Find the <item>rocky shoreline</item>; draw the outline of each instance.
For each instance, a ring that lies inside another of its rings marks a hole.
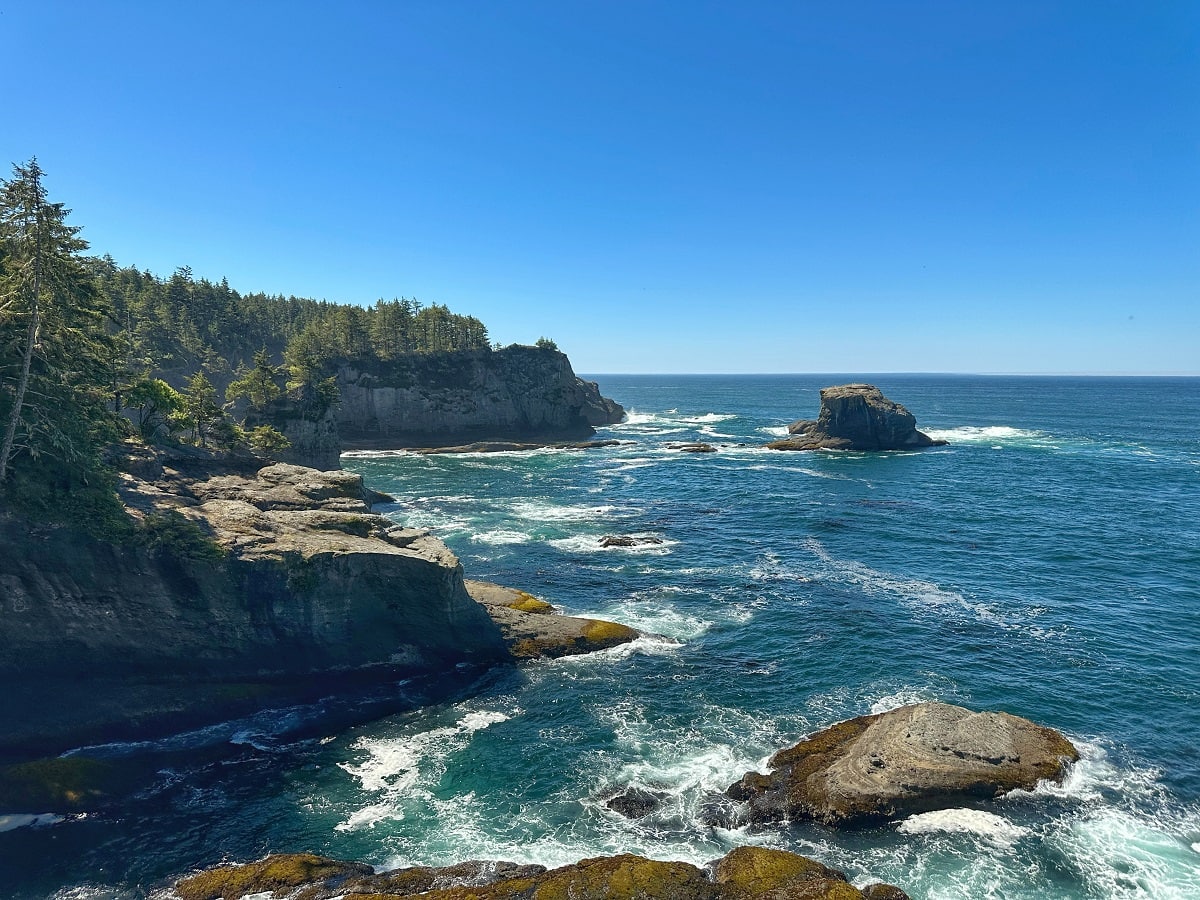
[[[140,528],[119,542],[101,541],[69,526],[34,528],[12,516],[0,517],[0,574],[6,615],[0,618],[0,673],[9,689],[0,696],[0,759],[22,761],[93,741],[126,739],[204,724],[328,693],[335,685],[360,686],[414,674],[452,670],[458,665],[510,664],[521,659],[586,652],[634,639],[638,633],[624,626],[510,607],[518,593],[473,581],[470,592],[459,561],[444,544],[424,531],[402,527],[370,511],[372,502],[388,499],[365,488],[360,475],[195,452],[172,454],[130,446],[123,461],[119,493]]]

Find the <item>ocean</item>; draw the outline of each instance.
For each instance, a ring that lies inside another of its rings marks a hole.
[[[375,695],[277,711],[154,742],[89,748],[78,752],[135,763],[151,774],[145,789],[122,807],[88,815],[52,815],[0,832],[0,897],[123,898],[154,896],[172,878],[205,865],[306,849],[384,867],[485,858],[558,865],[618,851],[703,864],[744,843],[788,848],[844,870],[855,884],[892,881],[917,898],[1200,898],[1200,379],[934,376],[591,376],[629,411],[628,421],[599,433],[628,443],[599,450],[422,456],[382,451],[346,454],[343,464],[397,499],[384,514],[439,535],[460,557],[468,575],[527,590],[568,612],[627,622],[646,634],[631,644],[592,655],[401,684]],[[846,833],[813,825],[725,828],[707,826],[714,796],[779,749],[836,721],[926,699],[1010,712],[1064,731],[1083,752],[1064,783],[977,807],[924,814],[884,827]],[[763,449],[795,419],[816,417],[821,386],[866,379],[914,412],[923,431],[950,441],[946,447],[899,453],[784,453]],[[663,802],[644,819],[626,820],[603,803],[631,786],[654,792]],[[635,535],[660,541],[632,548],[601,547],[605,535]],[[685,440],[710,442],[718,452],[688,455],[665,447]]]

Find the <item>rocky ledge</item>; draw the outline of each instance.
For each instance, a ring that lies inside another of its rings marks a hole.
[[[595,858],[551,870],[539,865],[473,861],[443,868],[409,867],[376,874],[370,866],[307,854],[277,855],[249,864],[214,868],[178,881],[174,889],[180,900],[237,900],[248,895],[309,900],[367,897],[378,900],[419,896],[428,900],[526,900],[530,898],[570,898],[574,900],[762,900],[906,900],[907,895],[897,887],[875,883],[860,890],[849,884],[844,874],[813,860],[786,851],[757,847],[740,847],[703,869],[686,863],[657,861],[629,854]]]
[[[822,389],[820,410],[817,420],[799,420],[788,427],[791,438],[769,443],[768,448],[778,450],[837,450],[870,451],[912,449],[947,444],[944,440],[934,439],[916,429],[916,419],[905,407],[886,398],[877,387],[866,384],[848,384]]]
[[[547,615],[479,603],[468,591],[460,562],[441,541],[421,530],[402,527],[371,511],[371,504],[387,498],[366,489],[360,476],[181,449],[168,454],[130,446],[123,461],[119,493],[138,527],[120,539],[105,542],[71,527],[39,527],[0,513],[0,677],[8,688],[0,694],[0,758],[23,759],[59,752],[78,743],[123,739],[205,724],[260,709],[327,695],[343,683],[350,688],[410,674],[450,671],[459,663],[489,664],[536,656],[586,652],[632,639],[637,633],[617,624]],[[518,593],[474,583],[473,593],[487,598]]]
[[[1062,782],[1068,763],[1080,758],[1074,746],[1058,732],[1004,712],[979,712],[941,703],[922,703],[839,723],[775,754],[769,762],[770,774],[750,772],[727,790],[728,797],[745,803],[744,816],[749,821],[813,820],[828,825],[849,827],[871,825],[917,813],[986,801],[1016,789],[1032,790],[1042,780]]]
[[[525,592],[485,582],[468,580],[465,585],[471,597],[482,605],[497,625],[512,656],[517,659],[549,658],[590,653],[627,643],[638,637],[639,632],[627,626],[603,620],[559,615],[552,605]]]

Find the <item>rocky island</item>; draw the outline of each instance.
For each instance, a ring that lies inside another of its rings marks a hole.
[[[792,437],[769,443],[768,448],[778,450],[841,450],[864,451],[899,450],[944,445],[946,441],[932,438],[916,429],[916,419],[905,407],[886,398],[876,386],[865,384],[848,384],[821,389],[820,411],[817,419],[795,421],[788,429]]]

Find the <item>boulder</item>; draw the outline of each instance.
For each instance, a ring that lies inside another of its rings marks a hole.
[[[836,724],[776,754],[769,762],[770,774],[751,772],[729,788],[726,795],[745,804],[744,817],[751,821],[812,820],[828,825],[850,827],[876,824],[912,814],[991,800],[1015,789],[1031,790],[1042,780],[1061,782],[1068,763],[1080,758],[1074,746],[1058,732],[1004,712],[974,712],[961,707],[934,702],[917,704]]]
[[[867,451],[912,449],[946,444],[944,440],[934,439],[916,429],[916,418],[903,406],[888,399],[875,386],[866,384],[848,384],[822,389],[820,411],[817,421],[801,420],[789,425],[790,438],[769,443],[767,448],[779,450],[819,450],[823,449]]]
[[[667,449],[688,453],[712,453],[717,452],[716,448],[709,444],[701,442],[696,442],[692,443],[672,443],[667,445]]]
[[[657,810],[666,798],[664,794],[647,790],[639,787],[630,787],[605,801],[604,806],[629,819],[637,819],[642,818]]]

